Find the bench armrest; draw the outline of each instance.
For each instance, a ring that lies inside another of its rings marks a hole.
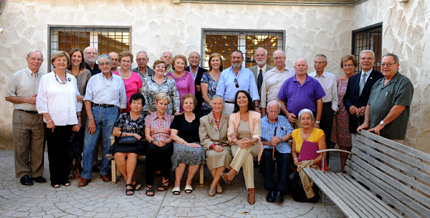
[[[328,152],[334,151],[343,152],[351,154],[355,154],[354,153],[346,150],[338,149],[322,149],[324,150],[320,150],[316,151],[317,153]]]

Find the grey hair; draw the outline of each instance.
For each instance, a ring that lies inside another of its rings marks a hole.
[[[140,54],[145,54],[148,58],[147,52],[143,50],[139,51],[136,53],[136,58],[137,60],[137,56]]]
[[[280,110],[281,108],[281,104],[278,100],[274,99],[276,100],[272,100],[268,102],[267,107],[269,107],[269,105],[274,104],[276,103],[278,106]]]
[[[256,50],[255,48],[254,55],[256,51],[260,49],[262,49],[265,53],[266,57],[268,53],[266,49],[262,47],[258,47]]]
[[[327,61],[327,57],[323,54],[317,54],[315,57],[315,59],[321,57],[323,57],[326,63]]]
[[[282,50],[276,50],[274,51],[272,56],[274,57],[276,52],[281,52],[284,58],[286,58],[285,52]]]
[[[97,48],[90,46],[89,46],[85,48],[83,52],[83,53],[87,53],[85,52],[90,48],[94,48],[97,54],[98,52]]]
[[[299,119],[300,119],[303,114],[306,113],[310,114],[313,121],[314,117],[313,112],[310,110],[306,108],[301,110],[300,111],[298,115]]]
[[[375,55],[375,53],[371,50],[362,50],[360,53],[359,57],[361,58],[363,53],[371,53],[374,59]]]
[[[393,53],[387,53],[383,55],[382,58],[383,59],[385,57],[393,57],[394,60],[396,64],[399,63],[399,59],[398,56]]]
[[[30,55],[33,53],[38,52],[41,56],[43,61],[43,55],[41,51],[37,49],[33,49],[35,50],[31,50],[27,53],[27,57],[30,58]]]
[[[112,58],[107,54],[103,54],[99,56],[98,55],[97,62],[100,62],[101,59],[106,58],[107,58],[110,64],[112,64]]]
[[[199,57],[200,58],[201,58],[200,54],[196,51],[194,51],[190,53],[188,57],[192,56],[191,55],[191,54],[196,53]]]
[[[223,104],[224,104],[224,100],[223,96],[216,94],[213,96],[212,97],[210,101],[210,104],[212,104],[214,99],[222,99]]]

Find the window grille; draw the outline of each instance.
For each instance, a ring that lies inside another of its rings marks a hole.
[[[239,30],[222,30],[204,29],[202,36],[202,57],[204,57],[202,65],[206,68],[208,68],[208,64],[209,56],[213,53],[220,53],[223,58],[223,69],[227,68],[231,66],[231,53],[235,50],[243,51],[245,60],[243,64],[246,68],[255,65],[253,57],[255,49],[259,47],[262,47],[266,49],[268,53],[267,63],[271,65],[272,59],[272,55],[274,51],[279,49],[284,50],[284,46],[285,42],[284,37],[284,31],[272,31],[250,30],[243,31]]]
[[[352,34],[352,54],[356,56],[356,57],[359,62],[359,55],[362,50],[372,50],[375,54],[375,58],[374,69],[380,71],[380,67],[382,47],[382,22],[377,24],[353,31]],[[358,63],[356,70],[357,73],[361,72],[361,67]]]
[[[49,29],[49,42],[48,55],[49,57],[57,51],[62,50],[68,52],[74,48],[79,48],[83,51],[87,46],[92,46],[98,48],[98,54],[105,54],[114,51],[118,53],[124,50],[130,50],[131,36],[131,28],[127,27],[74,27],[66,26],[62,27],[56,26],[51,26]],[[49,71],[51,67],[49,63]]]

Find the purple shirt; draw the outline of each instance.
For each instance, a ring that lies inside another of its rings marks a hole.
[[[285,101],[288,112],[293,113],[298,117],[298,113],[303,109],[306,108],[310,110],[315,113],[316,111],[316,100],[317,100],[325,96],[325,92],[319,82],[315,79],[307,75],[305,82],[301,86],[299,81],[297,81],[296,76],[294,76],[286,80],[282,86],[277,96],[281,100]]]
[[[178,90],[179,94],[179,99],[182,101],[182,97],[186,94],[192,93],[191,94],[195,95],[195,85],[193,76],[191,72],[185,71],[185,73],[180,77],[175,77],[172,72],[166,74],[167,77],[171,77],[175,80],[176,86]],[[183,111],[182,102],[181,102],[180,110],[181,114]]]

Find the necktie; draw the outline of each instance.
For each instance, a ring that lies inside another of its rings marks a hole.
[[[260,91],[263,79],[263,77],[262,73],[263,75],[262,70],[261,68],[259,71],[259,74],[257,78],[257,82],[258,90]]]
[[[363,89],[365,85],[366,81],[365,78],[366,80],[366,74],[364,73],[362,73],[359,85],[359,94],[361,95]]]

